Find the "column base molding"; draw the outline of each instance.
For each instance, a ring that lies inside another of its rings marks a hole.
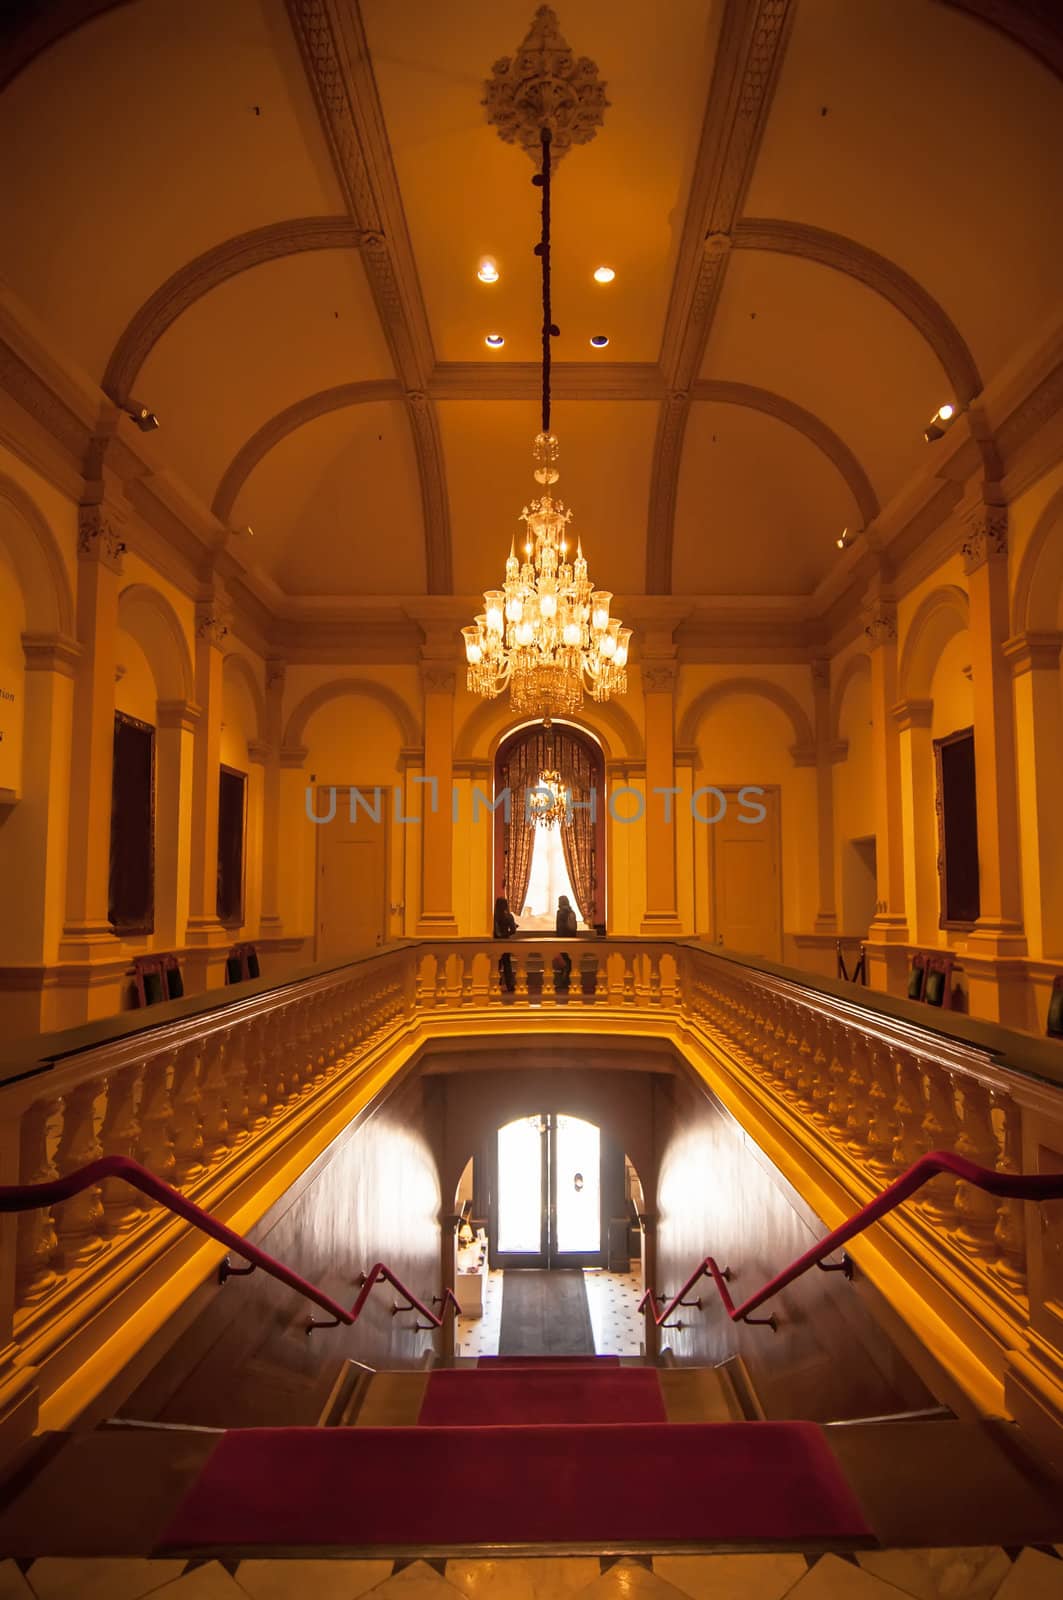
[[[641,935],[658,938],[677,937],[683,937],[686,932],[677,916],[673,914],[656,914],[648,913],[641,921],[639,931]]]
[[[972,957],[1025,957],[1028,952],[1028,943],[1022,924],[1000,920],[980,919],[975,924],[967,943],[966,955]]]
[[[866,942],[869,946],[878,945],[906,945],[910,943],[910,938],[907,918],[902,914],[881,913],[876,915],[870,923]]]
[[[85,920],[64,925],[57,953],[59,962],[91,963],[97,958],[108,956],[113,959],[119,942],[119,937],[109,922]]]

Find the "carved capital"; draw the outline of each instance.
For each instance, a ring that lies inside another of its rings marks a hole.
[[[790,753],[795,767],[815,767],[818,763],[818,752],[815,743],[802,743],[791,746]]]
[[[673,694],[679,669],[674,661],[644,661],[641,665],[641,680],[644,694]]]
[[[99,562],[117,574],[122,572],[122,557],[127,547],[121,536],[122,521],[112,507],[99,503],[79,505],[78,518],[78,554],[81,559]]]
[[[421,664],[421,678],[423,690],[427,694],[454,694],[456,685],[456,672],[452,667],[441,664]]]
[[[263,765],[267,764],[273,752],[272,747],[267,742],[248,740],[247,745],[247,754],[249,763]]]
[[[872,650],[887,644],[895,643],[897,639],[897,620],[896,605],[891,601],[876,598],[864,610],[864,630]]]
[[[832,765],[847,760],[850,742],[846,739],[839,739],[831,743],[828,748],[829,759]]]
[[[282,768],[289,769],[300,769],[305,765],[309,752],[307,747],[298,746],[282,747],[279,753],[279,763]]]
[[[80,643],[62,635],[24,633],[21,637],[26,671],[50,671],[69,678],[75,677],[79,658],[82,652]]]
[[[280,691],[284,689],[286,674],[287,661],[277,658],[270,658],[265,662],[265,681],[267,691]]]
[[[933,700],[910,698],[893,705],[891,715],[901,731],[907,731],[913,729],[929,729],[931,725],[933,706]]]
[[[231,628],[232,618],[232,607],[228,597],[221,589],[212,596],[197,603],[195,611],[195,625],[197,638],[205,641],[215,648],[222,649]]]
[[[829,659],[817,658],[810,662],[810,671],[814,687],[821,689],[828,689],[830,684],[831,664]]]
[[[514,56],[502,58],[493,64],[491,77],[484,83],[487,119],[505,142],[520,144],[538,165],[541,157],[540,132],[545,125],[551,129],[551,164],[553,168],[573,144],[585,144],[594,138],[608,104],[596,64],[587,57],[576,57],[560,31],[557,16],[549,6],[537,9],[530,28]]]
[[[967,511],[964,516],[966,529],[961,548],[966,573],[971,574],[986,564],[989,560],[1005,558],[1008,550],[1008,515],[1006,506],[980,503]]]

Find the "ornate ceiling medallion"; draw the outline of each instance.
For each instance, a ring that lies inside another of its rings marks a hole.
[[[605,99],[605,84],[599,80],[597,64],[586,57],[576,58],[561,33],[555,12],[545,4],[536,11],[531,27],[515,55],[497,60],[485,85],[488,120],[505,142],[520,144],[537,164],[540,158],[542,128],[547,126],[552,133],[551,156],[554,167],[573,144],[585,144],[594,138],[609,102]]]

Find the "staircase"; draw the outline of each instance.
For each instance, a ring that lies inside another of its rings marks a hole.
[[[664,1368],[603,1357],[583,1359],[483,1359],[452,1368],[372,1373],[352,1362],[339,1364],[315,1425],[220,1429],[115,1420],[94,1432],[45,1435],[6,1484],[0,1523],[0,1557],[120,1556],[162,1559],[321,1556],[473,1558],[489,1545],[495,1554],[558,1554],[791,1550],[807,1556],[905,1546],[1046,1546],[1063,1540],[1063,1497],[1023,1455],[1015,1427],[1004,1422],[882,1419],[838,1425],[747,1420],[740,1381],[726,1369]]]

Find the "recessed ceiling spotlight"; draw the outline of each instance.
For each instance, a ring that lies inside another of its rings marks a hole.
[[[593,274],[594,280],[600,284],[606,284],[612,282],[615,278],[615,270],[608,266],[602,265],[597,268]]]
[[[485,336],[485,344],[492,348],[500,348],[505,344],[504,336],[498,333],[492,333]]]
[[[609,344],[609,337],[603,334],[591,336],[589,343],[596,348],[603,348]]]
[[[128,408],[128,414],[133,422],[144,432],[151,431],[159,427],[159,418],[145,406],[135,404]]]
[[[933,442],[940,438],[955,419],[958,409],[951,403],[945,403],[939,408],[924,431],[924,438],[926,442]]]
[[[500,275],[497,264],[494,258],[486,256],[480,261],[477,273],[478,280],[486,284],[492,284],[498,281]]]

